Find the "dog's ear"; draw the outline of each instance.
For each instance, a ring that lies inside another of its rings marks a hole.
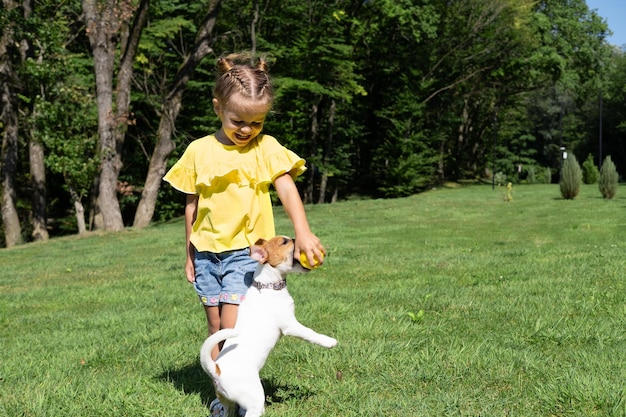
[[[261,263],[263,263],[267,262],[269,255],[267,251],[261,246],[257,244],[250,247],[250,256],[254,259]]]

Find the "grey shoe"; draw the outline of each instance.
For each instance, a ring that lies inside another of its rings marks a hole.
[[[211,402],[209,407],[210,413],[210,417],[225,417],[225,411],[223,406],[220,401],[216,398]]]

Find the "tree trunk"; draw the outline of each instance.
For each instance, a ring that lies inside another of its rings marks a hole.
[[[123,224],[116,193],[117,172],[121,169],[121,160],[115,148],[113,106],[113,69],[115,57],[115,38],[119,27],[119,23],[117,18],[109,7],[105,7],[100,16],[97,0],[83,0],[83,10],[87,32],[93,53],[96,84],[96,98],[98,110],[99,153],[101,158],[99,172],[99,178],[96,201],[95,216],[102,216],[102,227],[107,230],[119,230],[123,228]],[[99,227],[98,222],[95,227]]]
[[[253,57],[256,54],[257,38],[256,39],[257,31],[256,26],[258,22],[259,18],[259,0],[254,0],[253,5],[254,12],[253,17],[250,28],[251,34],[251,52]]]
[[[133,227],[140,228],[147,227],[151,222],[155,208],[162,177],[166,171],[168,157],[175,148],[175,144],[172,138],[176,119],[180,111],[183,93],[197,66],[204,58],[213,51],[210,46],[213,30],[222,0],[213,0],[209,6],[208,12],[197,34],[194,48],[191,55],[187,57],[178,72],[164,101],[157,136],[157,142],[150,160],[150,164],[141,197],[134,218]]]
[[[311,110],[311,125],[310,150],[309,154],[311,158],[315,155],[317,146],[318,130],[318,119],[319,103],[313,103]],[[313,196],[314,192],[315,174],[316,168],[315,164],[309,161],[308,166],[308,185],[304,193],[304,203],[311,203],[314,201]]]
[[[22,243],[21,227],[16,204],[16,200],[15,179],[17,170],[18,150],[18,121],[16,97],[9,85],[10,81],[4,81],[2,87],[2,115],[1,119],[4,126],[2,142],[2,197],[1,206],[2,220],[4,227],[5,242],[7,247],[11,247],[18,244]],[[10,64],[8,73],[4,63],[0,63],[0,74],[4,80],[4,75],[11,75]]]
[[[32,236],[35,241],[47,240],[49,236],[47,229],[46,192],[46,179],[44,157],[44,147],[42,143],[31,138],[29,145],[29,157],[31,181],[33,208],[32,222],[33,228]]]
[[[118,231],[123,229],[124,225],[117,195],[118,178],[123,165],[122,158],[122,149],[129,119],[130,89],[132,82],[132,66],[143,28],[147,20],[149,0],[142,0],[136,13],[134,22],[128,33],[124,30],[134,11],[131,0],[117,1],[107,0],[105,4],[96,0],[83,0],[83,11],[87,32],[94,58],[94,64],[98,113],[98,124],[100,164],[95,213],[96,218],[102,215],[102,225],[105,230]],[[119,37],[123,40],[120,46],[121,54],[115,94],[113,88],[114,70],[117,46]],[[114,110],[113,106],[114,100],[116,105]]]
[[[11,61],[11,49],[15,43],[13,36],[13,28],[9,26],[1,29],[0,46],[0,98],[1,102],[0,113],[0,122],[3,126],[1,157],[1,173],[2,179],[1,212],[6,246],[10,247],[22,242],[21,227],[16,206],[16,198],[15,181],[17,169],[18,153],[18,110],[17,95],[14,89],[15,75]],[[13,1],[3,1],[3,7],[8,10],[18,6]]]
[[[439,142],[437,162],[437,176],[439,184],[443,184],[445,180],[445,156],[446,142],[443,138]]]
[[[328,159],[331,154],[332,150],[333,139],[334,123],[334,119],[336,111],[336,101],[332,99],[329,111],[328,122],[328,131],[326,139],[323,158],[324,158],[324,162],[322,165],[323,169],[321,174],[320,189],[318,201],[318,204],[322,204],[325,202],[326,192],[329,176],[327,171],[328,163]]]
[[[37,132],[34,128],[29,131],[29,160],[32,201],[32,224],[33,230],[31,234],[34,241],[48,240],[49,236],[47,228],[47,189],[46,178],[45,155],[44,145],[37,137]],[[34,57],[34,49],[31,43],[32,39],[22,39],[20,48],[22,65],[26,64],[28,58],[36,58],[37,65],[43,65],[44,61],[43,56],[43,49],[37,57]],[[23,0],[22,5],[25,19],[31,18],[33,9],[33,4],[32,0]],[[28,111],[35,119],[37,115],[33,111],[32,104]]]
[[[69,190],[74,207],[75,211],[75,214],[77,221],[78,234],[85,234],[87,230],[86,227],[85,218],[84,207],[78,194],[70,185]]]

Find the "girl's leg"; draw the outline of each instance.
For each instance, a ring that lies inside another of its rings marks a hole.
[[[239,306],[234,304],[220,304],[220,306],[204,306],[205,312],[207,319],[209,336],[221,329],[228,328],[234,328],[236,321],[238,309]],[[211,355],[214,361],[219,354],[222,345],[223,343],[213,348]]]
[[[233,304],[221,304],[221,329],[228,328],[233,328],[235,327],[239,305]]]
[[[236,323],[238,312],[239,304],[245,297],[247,291],[253,280],[253,276],[257,266],[258,262],[250,257],[248,249],[243,249],[222,254],[217,255],[220,259],[220,267],[219,271],[220,281],[220,302],[219,307],[205,307],[209,328],[209,333],[212,334],[221,329],[234,328]],[[212,356],[216,359],[223,344],[219,344],[219,348],[215,348],[212,352]]]
[[[208,327],[208,331],[209,335],[216,333],[221,328],[220,311],[220,307],[216,306],[210,306],[204,305],[205,312],[207,319]],[[212,359],[215,360],[219,354],[220,350],[220,346],[215,346],[212,351],[211,354]]]

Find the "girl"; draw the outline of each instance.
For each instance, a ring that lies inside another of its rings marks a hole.
[[[174,187],[187,194],[185,210],[185,220],[187,255],[185,270],[187,280],[193,284],[204,307],[208,323],[208,332],[212,334],[223,328],[234,328],[238,307],[252,281],[257,262],[250,258],[248,248],[260,238],[269,238],[275,235],[274,222],[269,187],[273,185],[293,225],[296,239],[295,254],[305,253],[311,266],[318,258],[322,263],[325,250],[318,237],[311,232],[300,196],[293,179],[305,171],[304,160],[278,143],[274,137],[260,133],[274,98],[272,84],[268,74],[266,62],[260,58],[254,67],[245,55],[231,55],[217,60],[218,76],[214,90],[213,107],[222,124],[218,132],[192,142],[182,156],[163,178]],[[217,346],[212,353],[214,360],[220,352]]]

